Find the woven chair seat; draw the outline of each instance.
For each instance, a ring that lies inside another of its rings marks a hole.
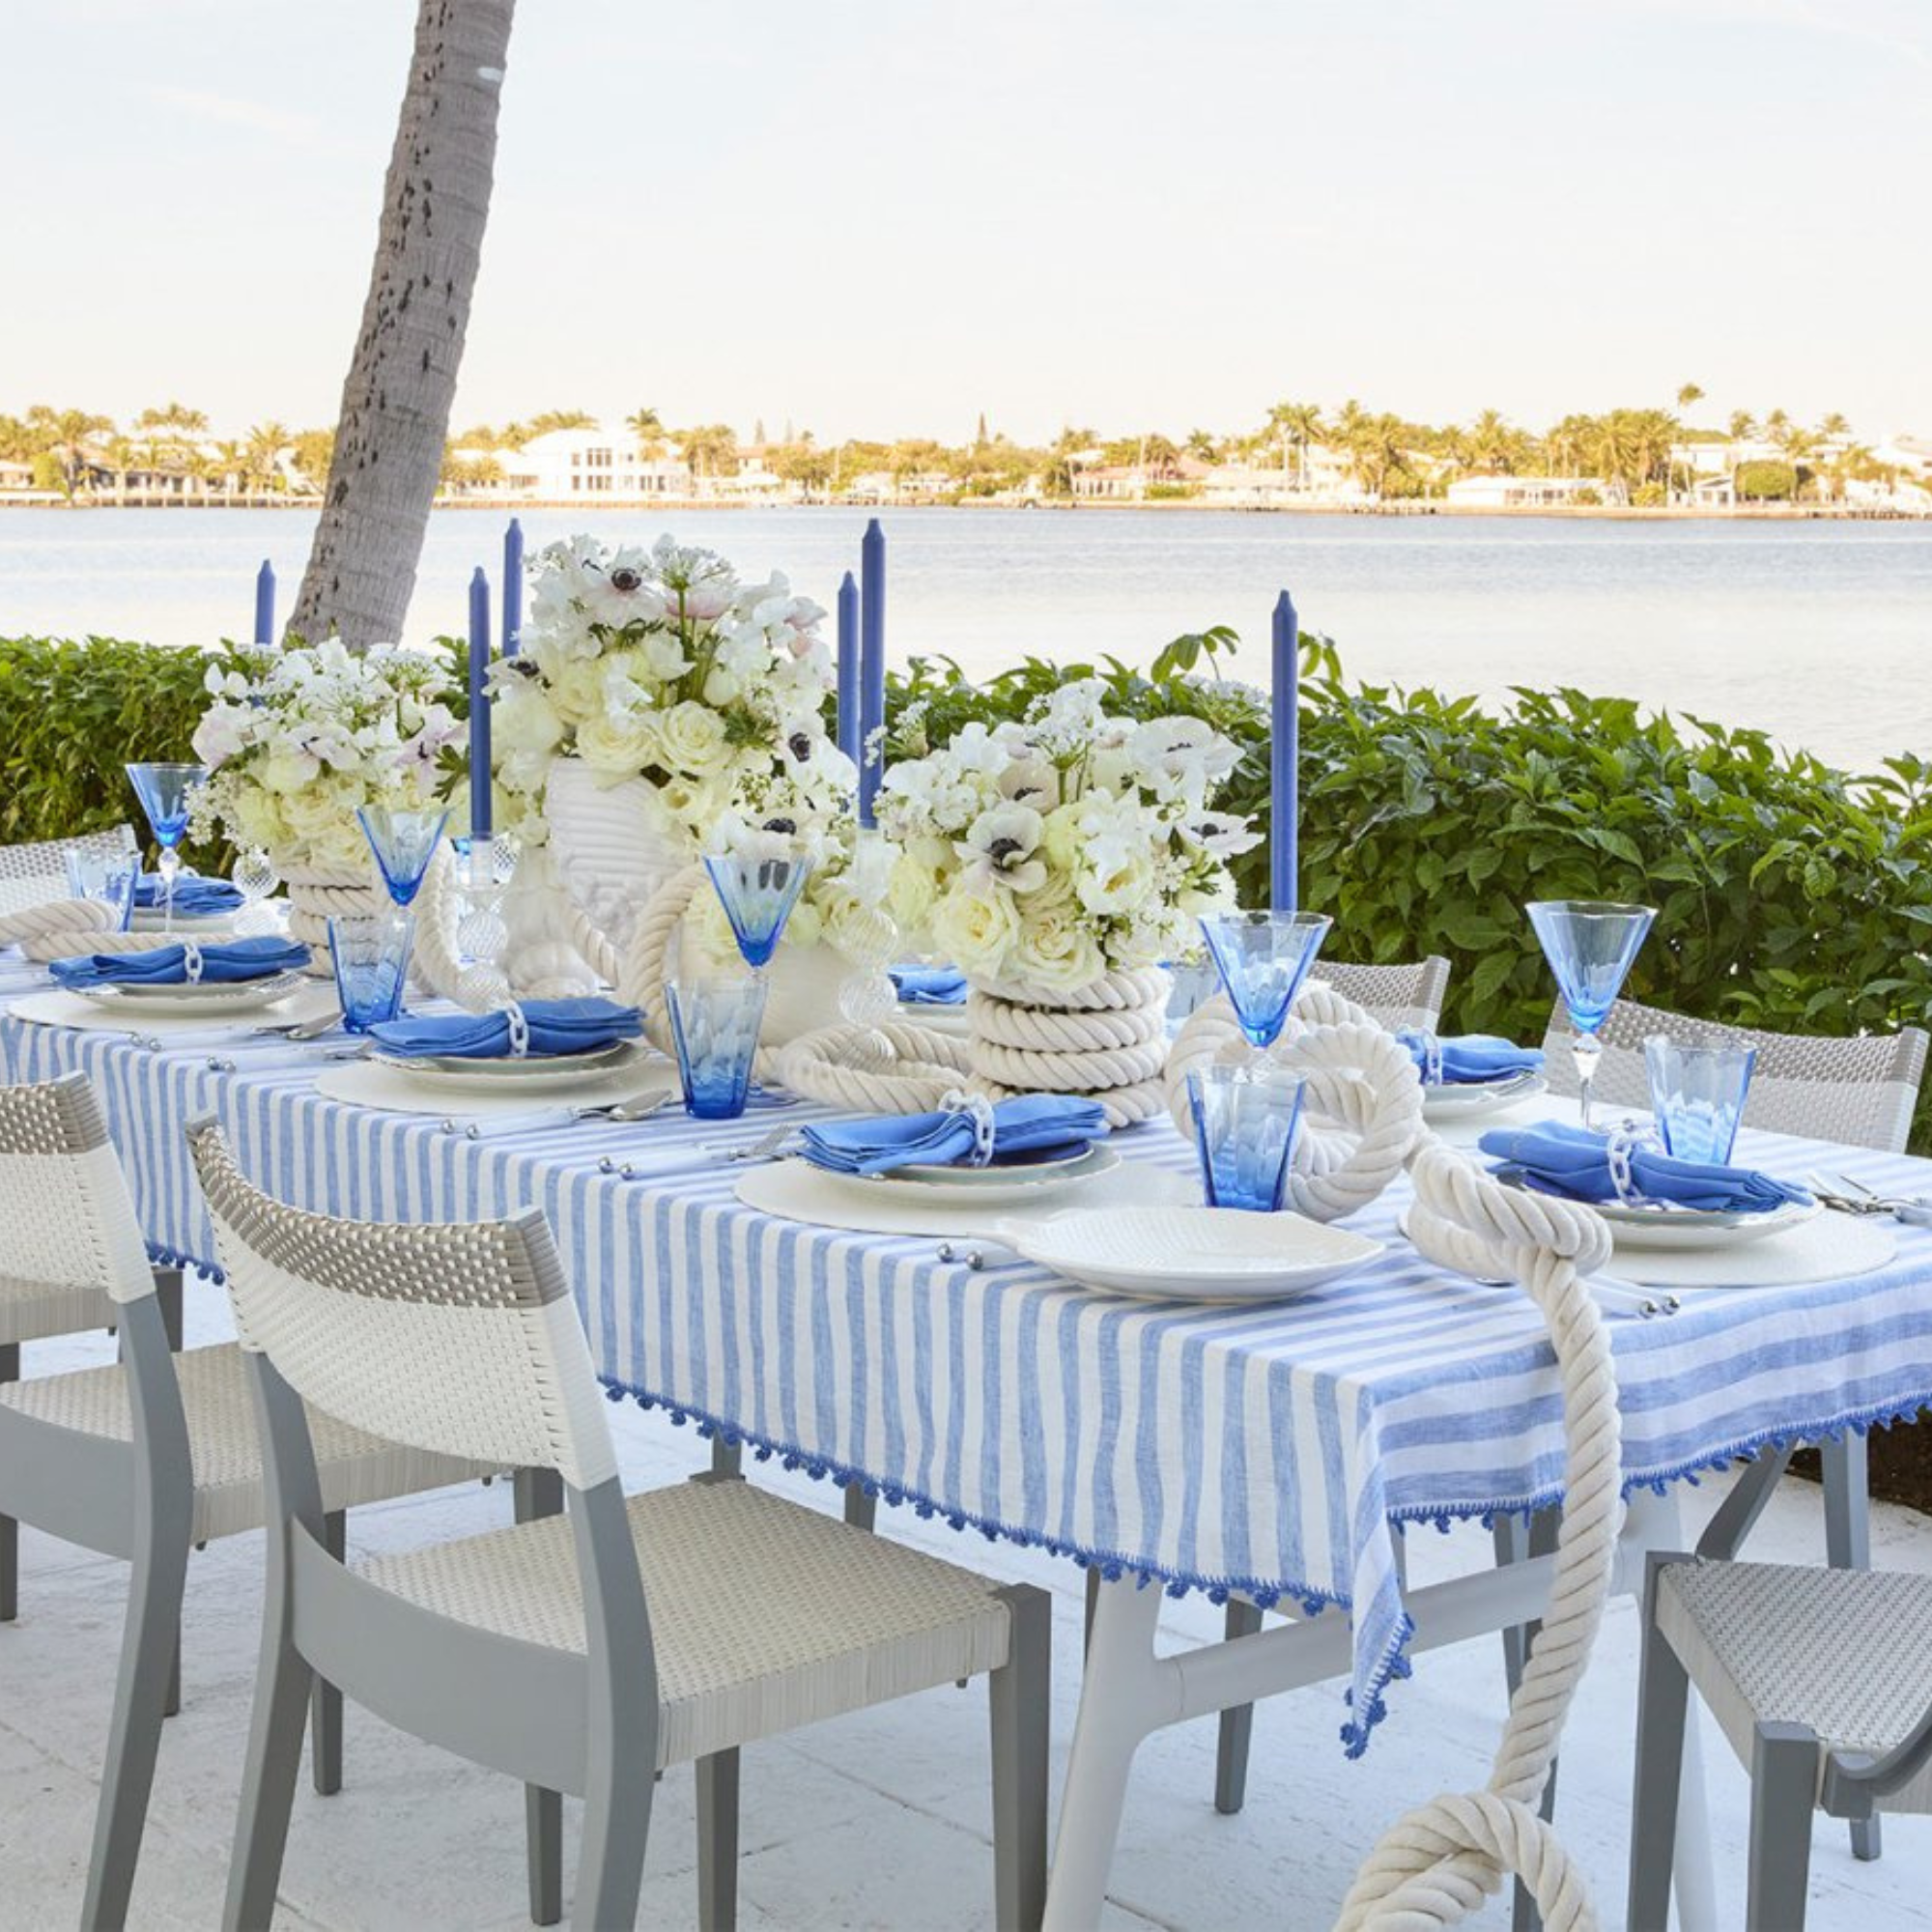
[[[111,1300],[101,1290],[90,1286],[21,1281],[0,1276],[0,1346],[114,1326],[115,1317]]]
[[[1009,1610],[990,1580],[782,1499],[745,1482],[694,1483],[643,1492],[627,1500],[628,1518],[647,1596],[660,1695],[659,1766],[682,1762],[1005,1665],[1009,1645]],[[551,1649],[579,1653],[586,1649],[581,1589],[568,1519],[554,1518],[369,1562],[359,1570],[370,1582],[440,1616]]]
[[[185,1350],[175,1357],[196,1483],[192,1536],[198,1542],[259,1528],[266,1520],[261,1459],[252,1401],[240,1350],[231,1344]],[[330,1512],[462,1482],[493,1472],[481,1465],[386,1441],[311,1409],[310,1420],[325,1508]],[[117,1364],[0,1385],[0,1403],[31,1419],[83,1435],[132,1444],[134,1433],[126,1372]]]
[[[1448,961],[1436,954],[1413,964],[1369,965],[1318,961],[1308,976],[1362,1009],[1378,1024],[1392,1031],[1406,1027],[1434,1031],[1438,1025],[1449,976]]]
[[[1659,1579],[1656,1622],[1746,1765],[1751,1762],[1754,1726],[1760,1722],[1789,1722],[1814,1730],[1827,1749],[1880,1755],[1899,1744],[1932,1703],[1932,1576],[1735,1562],[1689,1562],[1665,1567]],[[1932,1811],[1932,1766],[1900,1790],[1878,1801],[1888,1811]]]

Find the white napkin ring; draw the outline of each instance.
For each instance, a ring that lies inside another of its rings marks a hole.
[[[1619,1203],[1627,1208],[1640,1205],[1644,1198],[1634,1175],[1634,1156],[1638,1151],[1661,1150],[1662,1144],[1651,1123],[1627,1119],[1608,1135],[1606,1153],[1610,1178]]]
[[[191,940],[183,940],[185,976],[188,983],[199,983],[203,978],[204,963],[202,952],[199,946]]]
[[[509,1029],[510,1057],[520,1060],[527,1058],[529,1050],[529,1029],[526,1017],[521,1006],[516,1001],[510,1001],[503,1009]]]
[[[941,1106],[946,1113],[963,1115],[970,1122],[974,1136],[974,1146],[968,1157],[968,1164],[977,1168],[990,1165],[994,1150],[995,1130],[993,1107],[989,1099],[980,1094],[954,1089],[942,1095]]]

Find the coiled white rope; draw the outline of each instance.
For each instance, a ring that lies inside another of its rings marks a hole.
[[[1620,1425],[1608,1331],[1582,1279],[1608,1260],[1610,1236],[1602,1218],[1581,1205],[1503,1187],[1464,1157],[1425,1135],[1409,1162],[1416,1197],[1408,1221],[1409,1236],[1424,1255],[1462,1271],[1520,1281],[1547,1321],[1560,1371],[1567,1449],[1564,1502],[1548,1609],[1509,1713],[1490,1780],[1481,1792],[1441,1796],[1403,1816],[1382,1837],[1360,1868],[1337,1922],[1338,1932],[1415,1932],[1460,1922],[1515,1873],[1536,1900],[1548,1932],[1593,1932],[1597,1920],[1577,1867],[1536,1809],[1568,1711],[1603,1619],[1622,1520]]]
[[[116,929],[113,913],[103,902],[90,899],[63,899],[0,914],[0,946],[17,943],[26,958],[41,964],[102,951],[128,952],[150,950],[178,943],[177,936],[157,931],[126,932]]]

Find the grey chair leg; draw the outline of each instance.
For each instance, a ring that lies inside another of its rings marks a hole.
[[[1093,1629],[1103,1577],[1097,1565],[1089,1563],[1085,1571],[1085,1598],[1083,1631],[1083,1659],[1091,1647]]]
[[[1011,1612],[1009,1662],[989,1677],[997,1926],[1004,1932],[1036,1932],[1043,1918],[1047,1874],[1048,1765],[1051,1680],[1051,1601],[1045,1592],[1016,1585],[1001,1592]]]
[[[1812,1813],[1817,1790],[1819,1742],[1810,1730],[1792,1724],[1759,1723],[1752,1755],[1752,1792],[1746,1918],[1747,1932],[1802,1932],[1805,1917]]]
[[[843,1520],[847,1524],[871,1532],[875,1526],[877,1498],[875,1494],[867,1492],[862,1484],[854,1482],[843,1487]]]
[[[180,1352],[184,1345],[184,1274],[180,1267],[157,1267],[154,1271],[156,1298],[168,1349],[173,1352]]]
[[[185,1539],[166,1538],[136,1558],[133,1568],[107,1749],[104,1761],[82,1919],[84,1928],[119,1928],[125,1922],[152,1787],[167,1689],[179,1630],[187,1550]]]
[[[1214,1803],[1216,1810],[1225,1815],[1236,1815],[1243,1807],[1253,1723],[1253,1704],[1245,1704],[1223,1710],[1219,1719]],[[1264,1614],[1257,1605],[1239,1598],[1230,1598],[1226,1605],[1225,1635],[1230,1640],[1261,1632]]]
[[[17,1563],[18,1535],[16,1520],[0,1515],[0,1623],[15,1621],[17,1614]],[[0,1383],[15,1382],[19,1378],[20,1352],[18,1344],[0,1345]]]
[[[1653,1555],[1644,1591],[1627,1918],[1628,1932],[1667,1932],[1690,1686],[1687,1672],[1655,1623],[1656,1580],[1664,1561]]]
[[[343,1698],[340,1690],[318,1676],[313,1676],[310,1718],[312,1780],[315,1791],[322,1796],[338,1795],[342,1784]],[[330,1555],[341,1561],[346,1553],[346,1514],[337,1510],[324,1517],[324,1541]]]
[[[529,1918],[538,1926],[558,1924],[563,1917],[562,1795],[540,1786],[525,1786],[526,1855]],[[562,1481],[556,1470],[522,1467],[513,1474],[513,1506],[516,1522],[526,1522],[560,1514],[564,1505]]]
[[[1828,1564],[1834,1569],[1865,1570],[1870,1568],[1867,1439],[1850,1431],[1840,1439],[1820,1444]],[[1850,1820],[1850,1838],[1855,1859],[1867,1861],[1879,1859],[1882,1849],[1880,1817],[1875,1813],[1870,1818]]]
[[[654,1780],[648,1776],[631,1779],[596,1777],[586,1798],[571,1919],[573,1932],[608,1932],[608,1928],[632,1926],[636,1921]]]
[[[1513,1516],[1497,1516],[1492,1532],[1497,1566],[1549,1553],[1554,1549],[1561,1520],[1560,1510],[1552,1508],[1535,1512],[1526,1525]],[[1506,1682],[1509,1695],[1513,1700],[1529,1660],[1540,1624],[1532,1623],[1504,1630],[1502,1635]],[[1541,1917],[1527,1889],[1519,1880],[1513,1889],[1512,1932],[1539,1932]],[[1557,1763],[1552,1759],[1539,1804],[1539,1814],[1547,1821],[1553,1817]]]
[[[714,1435],[711,1443],[711,1470],[714,1476],[722,1478],[734,1478],[742,1475],[743,1445],[738,1442],[726,1442],[722,1435]]]
[[[702,1932],[733,1932],[736,1923],[739,1847],[740,1751],[734,1747],[700,1759],[696,1763],[696,1829],[698,1855],[698,1921]]]
[[[265,1656],[257,1683],[223,1921],[224,1932],[266,1932],[272,1918],[299,1768],[303,1727],[315,1673],[281,1634],[287,1620],[271,1610],[265,1624]],[[271,1577],[270,1592],[286,1588]]]

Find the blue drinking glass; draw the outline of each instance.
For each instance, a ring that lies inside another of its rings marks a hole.
[[[666,986],[666,998],[687,1112],[696,1119],[736,1119],[745,1112],[767,992],[765,980],[755,977]]]
[[[1525,908],[1554,977],[1575,1035],[1573,1046],[1579,1081],[1581,1123],[1590,1128],[1592,1082],[1603,1048],[1598,1037],[1656,915],[1654,908],[1613,901],[1531,901]]]
[[[1256,1048],[1268,1048],[1279,1038],[1291,1008],[1333,923],[1328,917],[1299,912],[1239,912],[1201,921],[1204,937],[1243,1035]]]
[[[398,910],[363,916],[332,917],[327,922],[330,953],[345,1029],[354,1034],[366,1033],[372,1026],[397,1018],[401,1014],[414,929],[414,916]]]
[[[142,867],[139,852],[129,850],[117,853],[90,852],[69,852],[66,865],[71,894],[73,898],[95,900],[107,906],[114,919],[113,930],[127,931],[129,927]]]
[[[357,814],[391,899],[398,908],[408,908],[415,898],[446,827],[449,812],[442,809],[394,809],[381,805],[358,809]]]
[[[1188,1072],[1187,1089],[1208,1206],[1260,1211],[1278,1211],[1283,1208],[1306,1084],[1272,1068],[1215,1065]]]
[[[1661,1034],[1646,1037],[1644,1048],[1653,1111],[1666,1152],[1679,1159],[1719,1165],[1729,1162],[1754,1068],[1755,1050],[1742,1045],[1684,1043]]]
[[[786,922],[810,875],[811,864],[809,858],[795,855],[768,857],[734,855],[705,858],[705,867],[728,918],[742,957],[755,970],[770,964]]]
[[[201,764],[150,762],[127,764],[124,768],[133,785],[153,834],[160,848],[158,867],[163,892],[163,930],[173,931],[175,882],[182,867],[177,849],[188,826],[190,789],[208,780],[209,769]]]

